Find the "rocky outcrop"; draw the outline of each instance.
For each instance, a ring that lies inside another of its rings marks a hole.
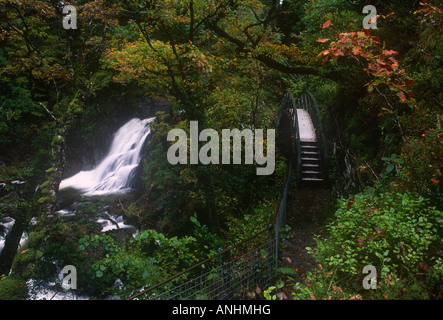
[[[142,118],[147,118],[154,117],[158,111],[166,112],[170,111],[171,107],[171,105],[166,101],[162,101],[153,99],[149,97],[143,96],[137,99],[141,119]]]

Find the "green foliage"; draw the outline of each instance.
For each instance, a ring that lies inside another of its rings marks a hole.
[[[35,269],[38,262],[43,256],[43,252],[32,248],[28,248],[20,251],[15,257],[12,268],[15,270],[19,270],[22,277],[29,278],[35,276]]]
[[[349,26],[349,23],[352,22],[354,27],[359,17],[355,12],[352,12],[352,18],[354,19],[347,20],[346,17],[353,8],[357,1],[336,0],[316,0],[314,1],[310,1],[305,4],[305,12],[302,20],[306,26],[306,30],[311,32],[313,31],[317,31],[320,29],[324,22],[330,19],[334,21],[333,24],[339,24],[343,26]]]
[[[375,195],[368,192],[356,195],[351,199],[342,203],[336,213],[336,220],[327,227],[329,233],[328,242],[319,240],[316,256],[325,257],[320,262],[329,266],[333,269],[349,274],[357,274],[364,265],[373,264],[383,275],[391,270],[396,272],[400,275],[406,274],[410,275],[420,269],[419,262],[434,264],[436,256],[429,257],[428,255],[438,243],[441,231],[442,213],[429,205],[425,199],[406,194],[385,194]]]
[[[394,274],[381,275],[377,279],[377,288],[374,290],[359,290],[358,285],[350,286],[347,281],[339,281],[333,272],[323,268],[322,265],[308,273],[305,284],[298,282],[292,286],[287,285],[286,288],[292,291],[293,299],[298,300],[396,300],[414,300],[435,299],[439,295],[438,288],[443,275],[441,263],[435,265],[433,269],[429,270],[425,279],[411,278],[400,278]]]
[[[285,275],[293,275],[297,274],[295,270],[293,269],[295,268],[285,267],[279,267],[278,269],[277,267],[277,272]]]
[[[22,161],[24,162],[19,162],[14,164],[10,166],[0,166],[0,179],[3,181],[7,181],[18,180],[25,181],[32,177],[34,173],[33,167],[26,161]]]
[[[196,213],[189,219],[194,225],[193,231],[193,235],[197,243],[199,243],[201,247],[198,256],[210,258],[219,252],[224,242],[222,238],[218,235],[210,232],[208,226],[202,224],[198,221]]]
[[[293,285],[292,298],[295,300],[361,300],[362,296],[350,290],[343,289],[343,287],[338,285],[338,281],[334,277],[333,272],[325,272],[325,271],[320,264],[319,268],[309,272],[306,277],[306,283],[302,283],[298,282]]]
[[[432,270],[425,277],[435,277],[441,268],[442,259],[434,254],[440,245],[441,230],[443,214],[430,205],[426,199],[408,194],[391,194],[387,193],[375,194],[369,191],[358,194],[346,201],[342,201],[336,213],[336,219],[326,226],[328,236],[324,239],[317,237],[317,247],[313,249],[308,248],[314,255],[315,259],[324,269],[319,276],[314,276],[316,285],[322,283],[319,279],[328,278],[331,283],[342,283],[348,290],[354,286],[360,287],[362,279],[361,271],[365,265],[374,265],[381,277],[397,277],[402,280],[404,284],[411,281],[423,287],[429,284],[428,279],[416,276],[424,271]]]
[[[242,217],[236,218],[232,217],[228,219],[227,224],[226,237],[229,244],[232,245],[236,244],[258,232],[264,230],[271,223],[274,212],[274,202],[266,201],[259,204],[257,204],[252,213],[246,214]],[[246,244],[251,248],[260,243],[266,240],[269,235],[265,233],[251,241]],[[239,250],[246,250],[246,248],[240,248]]]
[[[385,169],[386,174],[387,174],[391,173],[395,168],[396,170],[397,164],[396,166],[397,160],[397,155],[392,153],[390,157],[382,157],[382,160],[386,162],[387,163],[386,170]]]
[[[27,287],[25,281],[19,278],[11,276],[7,276],[0,279],[0,300],[25,300],[27,296]]]
[[[441,206],[442,202],[441,193],[441,189],[443,154],[443,145],[441,142],[441,130],[430,129],[420,137],[409,139],[403,148],[399,160],[401,164],[401,168],[399,178],[399,182],[404,185],[404,189],[432,198]]]
[[[274,286],[270,286],[267,288],[263,290],[262,289],[259,285],[256,285],[254,289],[246,292],[246,296],[250,299],[254,299],[277,300],[284,300],[288,299],[288,298],[283,290],[285,283],[280,279],[279,279]]]
[[[79,203],[75,206],[76,214],[76,220],[80,223],[87,223],[93,220],[97,217],[98,214],[103,213],[105,207],[106,207],[103,199],[94,201],[86,200],[83,196]]]

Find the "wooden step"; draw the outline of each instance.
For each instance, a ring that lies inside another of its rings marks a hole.
[[[317,156],[317,158],[313,157],[301,157],[301,162],[303,167],[304,164],[320,164],[320,160]]]
[[[325,180],[321,178],[302,177],[301,179],[302,181],[311,182],[322,182]]]
[[[302,171],[301,174],[301,178],[315,178],[322,179],[323,177],[323,175],[321,171],[316,171],[311,170],[307,171]]]
[[[317,142],[315,141],[300,141],[300,145],[302,148],[305,147],[317,147]]]
[[[302,149],[301,153],[302,157],[303,155],[308,156],[314,156],[314,157],[319,155],[318,152],[319,151],[303,151]]]
[[[320,169],[320,164],[303,163],[302,163],[301,165],[302,169],[305,168],[306,170],[315,169]]]
[[[302,142],[300,146],[302,150],[303,149],[308,149],[306,150],[311,149],[318,149],[317,145],[316,144],[314,145],[303,145]]]
[[[301,157],[302,162],[304,160],[308,161],[312,161],[317,160],[315,161],[320,161],[320,158],[318,157],[312,157],[306,156],[308,157]]]
[[[306,170],[307,171],[302,171],[302,174],[310,174],[314,175],[321,174],[323,173],[320,171]]]

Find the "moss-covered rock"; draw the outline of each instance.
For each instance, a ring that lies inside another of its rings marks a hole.
[[[27,249],[23,250],[16,255],[12,266],[13,270],[18,273],[25,278],[30,278],[34,275],[34,271],[36,266],[38,262],[43,256],[43,252],[32,248]]]
[[[22,300],[26,299],[27,295],[27,287],[25,281],[20,278],[14,277],[5,277],[0,280],[0,300]]]

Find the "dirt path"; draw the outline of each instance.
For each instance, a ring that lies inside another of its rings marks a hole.
[[[331,199],[330,194],[330,189],[310,187],[296,189],[292,192],[288,200],[287,207],[287,223],[291,228],[291,232],[296,234],[285,241],[286,247],[283,252],[282,257],[282,266],[290,267],[294,268],[297,274],[291,277],[297,282],[303,282],[306,278],[307,272],[317,265],[311,255],[307,253],[306,247],[315,247],[314,235],[323,233],[324,217],[324,211],[330,204]]]

